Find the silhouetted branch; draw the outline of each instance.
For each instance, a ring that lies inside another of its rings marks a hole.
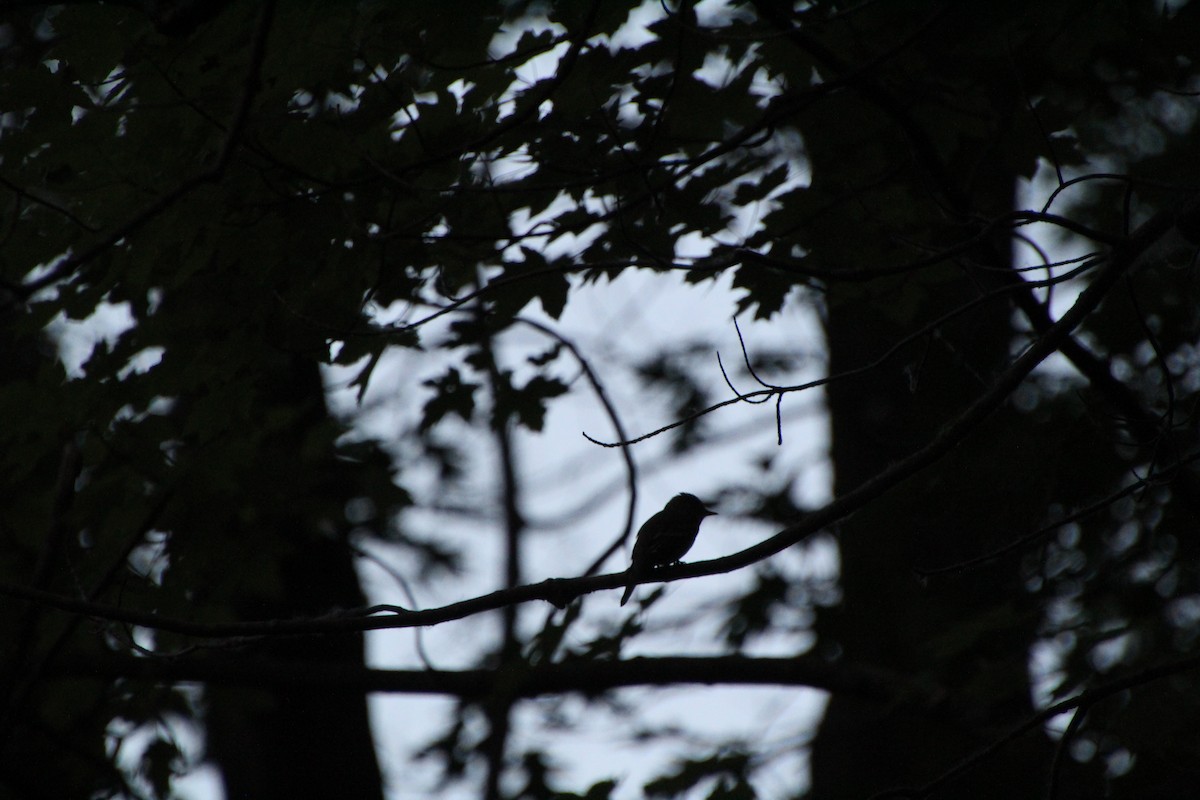
[[[502,669],[438,670],[375,669],[311,661],[300,663],[222,655],[169,659],[114,655],[94,660],[77,660],[62,666],[58,674],[107,680],[118,678],[140,681],[169,682],[192,681],[228,685],[309,688],[335,692],[449,695],[471,700],[489,697],[501,683],[514,699],[578,692],[590,695],[622,687],[702,684],[726,686],[800,686],[849,694],[882,703],[895,702],[918,707],[935,714],[949,700],[941,690],[922,685],[907,676],[870,666],[831,662],[823,657],[809,654],[786,658],[753,658],[741,656],[632,658],[618,661],[574,660],[534,666],[517,665]]]
[[[973,569],[1022,550],[1063,526],[1086,518],[1097,512],[1108,508],[1121,499],[1135,493],[1148,486],[1170,482],[1183,468],[1200,460],[1200,452],[1187,457],[1147,475],[1103,497],[1032,532],[1026,534],[991,552],[946,566],[916,569],[914,574],[923,579]]]
[[[763,560],[832,525],[935,462],[960,443],[1015,390],[1044,359],[1057,350],[1141,256],[1156,241],[1176,224],[1176,213],[1162,212],[1149,219],[1113,252],[1088,287],[1081,292],[1073,306],[1025,349],[979,398],[929,442],[905,458],[896,461],[854,489],[805,515],[802,519],[760,543],[725,557],[662,568],[638,583],[675,581],[729,572]],[[517,603],[541,599],[561,607],[582,594],[625,586],[629,578],[624,572],[579,578],[550,580],[493,592],[438,608],[416,611],[387,607],[387,616],[365,616],[363,611],[344,612],[317,618],[229,623],[206,623],[164,617],[158,614],[93,603],[9,583],[0,583],[0,593],[76,614],[192,636],[212,638],[237,636],[308,635],[439,624]]]
[[[919,787],[889,789],[874,796],[871,800],[882,800],[886,798],[924,798],[945,786],[961,775],[975,768],[1002,748],[1029,732],[1040,729],[1050,720],[1064,713],[1075,710],[1077,715],[1084,713],[1093,705],[1116,694],[1145,685],[1152,682],[1200,668],[1200,655],[1186,658],[1142,670],[1131,675],[1113,680],[1084,691],[1075,697],[1061,701],[1039,711],[1003,735],[953,766],[931,781]]]
[[[626,438],[625,429],[618,412],[608,396],[604,386],[587,360],[572,341],[550,327],[539,322],[527,318],[517,317],[517,321],[534,328],[556,340],[572,354],[603,408],[618,436],[622,439]],[[626,485],[628,500],[626,507],[626,519],[622,534],[587,568],[583,575],[591,575],[627,541],[634,528],[637,498],[637,467],[630,447],[621,447],[621,454],[625,467]]]
[[[633,439],[615,442],[606,442],[598,440],[583,432],[583,436],[594,444],[604,447],[617,447],[635,444],[689,423],[721,408],[741,402],[751,402],[760,397],[780,396],[786,393],[801,392],[866,373],[883,365],[908,345],[932,333],[950,321],[971,311],[985,302],[1016,292],[1053,285],[1071,280],[1094,266],[1095,261],[1090,261],[1062,275],[1036,281],[1023,281],[1019,284],[1009,284],[988,291],[964,303],[896,341],[881,355],[864,365],[798,385],[757,390],[740,394],[733,398],[718,402]]]

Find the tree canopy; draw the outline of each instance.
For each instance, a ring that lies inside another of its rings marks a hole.
[[[9,3],[0,18],[0,630],[0,786],[5,797],[193,797],[207,769],[229,797],[385,796],[786,798],[1187,796],[1200,779],[1200,280],[1199,6],[1195,3],[707,0],[700,2],[218,2]],[[636,526],[683,490],[719,511],[684,562],[641,575],[632,605],[617,607]]]

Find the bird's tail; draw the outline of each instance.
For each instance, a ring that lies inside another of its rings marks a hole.
[[[621,607],[625,605],[633,593],[635,588],[635,584],[631,582],[629,585],[627,585],[621,599],[620,603]]]

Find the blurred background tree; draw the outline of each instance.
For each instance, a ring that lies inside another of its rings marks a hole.
[[[0,538],[1,633],[0,784],[8,797],[172,797],[211,765],[228,798],[425,795],[555,797],[1188,796],[1200,776],[1198,474],[1200,148],[1197,133],[1196,3],[704,2],[129,3],[9,4],[0,23]],[[721,510],[665,593],[645,585],[626,612],[615,603],[630,531],[682,489]],[[718,690],[688,688],[689,715],[664,723],[654,699],[694,683],[770,687],[776,708],[796,701],[801,686],[827,691],[825,707],[738,726],[750,705]],[[394,714],[383,693],[444,695],[451,704]],[[616,737],[639,741],[638,768],[622,761]],[[618,288],[641,304],[611,312]]]

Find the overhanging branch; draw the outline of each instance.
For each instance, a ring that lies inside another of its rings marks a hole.
[[[1048,328],[994,381],[990,388],[925,446],[884,469],[876,476],[762,542],[726,557],[663,568],[642,582],[666,582],[730,572],[765,559],[838,522],[932,464],[966,439],[1046,357],[1056,351],[1079,324],[1097,307],[1110,290],[1154,243],[1173,228],[1179,219],[1174,212],[1165,211],[1155,215],[1114,248],[1090,284],[1066,313]],[[435,625],[529,600],[543,600],[562,606],[585,593],[622,587],[628,582],[624,572],[580,578],[557,579],[501,590],[434,609],[413,611],[391,606],[347,612],[323,617],[231,623],[209,623],[164,617],[157,614],[83,601],[10,583],[0,583],[0,593],[76,614],[203,638],[285,635],[307,635]],[[1184,221],[1190,223],[1193,216],[1200,216],[1200,197],[1182,207]]]
[[[160,682],[192,682],[279,688],[315,688],[335,692],[451,695],[466,699],[485,697],[501,689],[515,699],[577,692],[589,695],[623,687],[693,685],[805,687],[853,695],[882,703],[903,702],[933,708],[945,702],[944,693],[918,684],[904,676],[874,667],[832,662],[810,654],[787,658],[751,658],[739,656],[635,658],[621,661],[577,660],[533,667],[517,664],[500,669],[442,670],[372,669],[315,662],[299,663],[236,657],[137,658],[117,654],[94,661],[72,663],[59,671],[59,675],[107,680],[119,679]]]

